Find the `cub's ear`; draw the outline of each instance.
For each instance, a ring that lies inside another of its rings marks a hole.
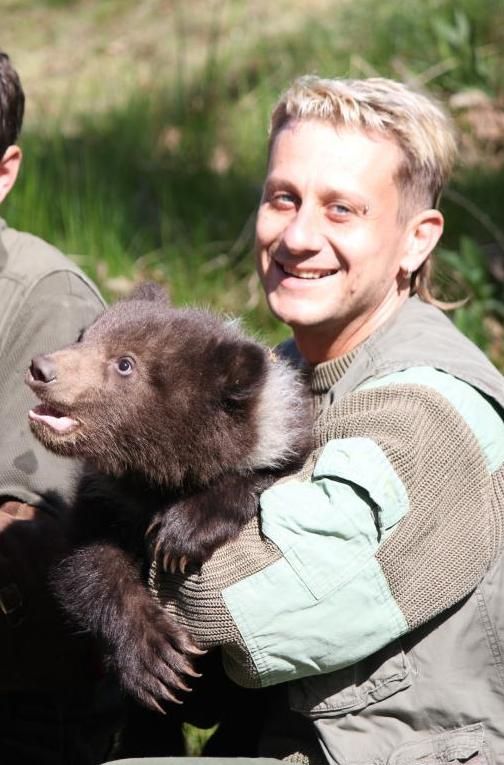
[[[165,289],[160,285],[154,282],[143,282],[136,286],[128,298],[130,300],[136,300],[159,301],[169,304],[169,298]]]
[[[266,352],[261,346],[247,341],[241,342],[223,342],[217,347],[214,360],[218,370],[215,379],[220,379],[222,397],[225,402],[237,405],[244,403],[252,396],[258,392],[263,383],[266,373]]]

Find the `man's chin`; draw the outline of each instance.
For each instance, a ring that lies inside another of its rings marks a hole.
[[[323,311],[323,305],[317,304],[313,301],[291,299],[287,300],[282,299],[278,300],[275,296],[271,296],[268,300],[269,307],[275,317],[291,328],[295,333],[297,329],[308,331],[312,328],[315,333],[325,326],[332,324],[334,318],[329,309]]]

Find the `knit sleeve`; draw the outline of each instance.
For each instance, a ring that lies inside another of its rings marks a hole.
[[[416,376],[388,380],[350,394],[325,411],[315,428],[316,449],[299,475],[266,491],[261,498],[262,539],[257,526],[251,523],[238,540],[218,551],[199,574],[175,582],[168,577],[157,578],[158,591],[168,610],[189,626],[204,645],[223,643],[228,672],[238,683],[264,686],[342,668],[363,659],[461,599],[477,585],[501,545],[504,480],[504,425],[496,409],[470,386],[432,369],[429,379]]]
[[[47,506],[52,506],[50,499],[70,500],[77,463],[73,460],[56,456],[43,447],[31,434],[28,421],[28,410],[38,402],[24,381],[24,376],[32,358],[39,353],[48,353],[76,340],[80,331],[94,320],[103,307],[97,296],[85,282],[72,272],[58,271],[43,278],[17,308],[2,342],[0,373],[1,424],[0,431],[0,496],[10,496],[37,506],[46,501]]]

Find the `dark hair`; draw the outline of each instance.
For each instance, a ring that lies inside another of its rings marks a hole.
[[[15,144],[21,130],[24,112],[25,97],[18,74],[13,67],[7,54],[0,51],[0,159],[2,158],[6,150],[10,145]]]

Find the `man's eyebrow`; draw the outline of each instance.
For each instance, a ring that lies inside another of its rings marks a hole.
[[[264,190],[269,192],[277,190],[286,190],[293,193],[297,194],[299,193],[296,186],[293,182],[283,178],[279,177],[270,176],[265,179],[264,185]]]

